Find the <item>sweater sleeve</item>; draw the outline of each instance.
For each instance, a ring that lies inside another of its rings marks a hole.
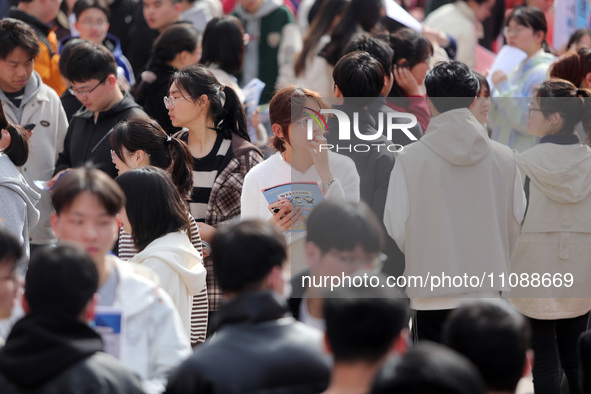
[[[409,203],[407,185],[403,169],[399,161],[396,161],[392,172],[390,178],[385,206],[383,221],[388,233],[396,242],[400,250],[404,253],[405,239],[405,234],[406,222],[409,216]]]

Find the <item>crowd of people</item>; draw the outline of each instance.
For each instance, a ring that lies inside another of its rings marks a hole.
[[[0,393],[8,393],[426,393],[515,393],[521,378],[532,375],[535,394],[591,393],[591,268],[591,29],[578,29],[563,46],[553,42],[554,13],[551,1],[531,0],[181,0],[5,0],[0,2],[0,338]],[[523,58],[508,70],[482,68],[484,50],[497,54],[505,45]],[[391,14],[395,1],[408,10],[404,18]]]

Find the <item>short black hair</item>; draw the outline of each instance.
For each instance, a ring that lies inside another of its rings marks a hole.
[[[233,16],[224,16],[219,18],[212,18],[208,23],[203,34],[201,63],[207,66],[216,65],[221,69],[230,74],[238,74],[242,69],[244,61],[245,46],[243,37],[244,31],[241,21],[237,18]]]
[[[447,62],[441,62],[435,65],[427,74],[425,78],[425,82],[426,92],[433,105],[439,113],[443,113],[453,109],[468,108],[473,102],[479,91],[479,82],[473,71],[464,63],[456,60],[452,60]]]
[[[323,254],[333,249],[344,251],[350,251],[359,245],[368,253],[377,252],[381,250],[384,236],[382,228],[377,218],[369,206],[363,202],[325,201],[317,206],[310,214],[307,224],[307,242],[312,242],[320,248]]]
[[[34,30],[25,22],[11,18],[5,18],[0,21],[0,58],[4,60],[17,48],[23,49],[31,58],[35,58],[40,52],[39,40]]]
[[[351,53],[357,51],[363,51],[368,53],[380,63],[385,71],[385,75],[389,77],[393,69],[393,61],[394,51],[384,39],[377,37],[361,35],[351,41],[345,49],[345,54]]]
[[[60,73],[64,78],[68,79],[66,71],[66,66],[71,54],[72,50],[77,46],[83,43],[86,43],[87,41],[77,37],[67,40],[60,50],[60,56],[58,64]]]
[[[7,264],[11,264],[15,269],[16,267],[17,261],[21,259],[23,255],[23,251],[22,247],[16,237],[0,224],[0,265]]]
[[[343,95],[345,103],[362,106],[369,105],[381,92],[384,85],[385,71],[379,61],[372,57],[369,53],[361,51],[356,51],[347,54],[340,59],[335,66],[333,72],[333,77],[335,84]]]
[[[448,348],[438,344],[425,342],[412,348],[404,355],[400,361],[388,363],[381,370],[373,384],[372,394],[384,394],[388,393],[405,394],[485,394],[483,383],[478,371],[465,357]]]
[[[66,65],[66,74],[69,81],[81,83],[92,79],[101,80],[105,78],[110,74],[117,75],[117,64],[111,52],[105,46],[84,42],[72,49],[69,60]]]
[[[241,222],[218,229],[211,243],[212,251],[213,267],[218,284],[223,291],[238,291],[242,292],[259,290],[263,280],[275,266],[282,266],[287,257],[285,240],[283,234],[276,229],[272,224],[258,220],[246,220]]]
[[[126,199],[126,211],[129,222],[132,228],[132,238],[137,248],[141,251],[153,241],[169,233],[189,229],[187,208],[183,199],[167,173],[157,167],[147,166],[128,171],[117,177],[116,181],[123,191]],[[148,199],[145,193],[149,193]]]
[[[81,246],[67,243],[62,243],[55,246],[50,246],[40,249],[34,253],[29,264],[25,280],[25,297],[29,306],[31,313],[39,312],[51,314],[59,314],[77,317],[91,299],[98,288],[99,279],[97,269],[92,259]]]
[[[382,298],[386,294],[374,288],[353,288],[349,289],[339,289],[323,301],[323,314],[326,324],[326,333],[335,362],[354,362],[361,361],[369,363],[375,363],[388,353],[394,341],[404,328],[408,328],[409,320],[409,310],[406,304],[401,300]]]
[[[125,205],[125,195],[117,183],[108,175],[102,171],[89,165],[83,167],[69,170],[63,174],[55,184],[51,198],[52,204],[58,216],[65,209],[69,208],[77,197],[82,193],[87,192],[97,197],[104,207],[109,215],[115,217]]]
[[[444,344],[464,355],[478,368],[484,379],[488,390],[495,391],[515,391],[518,383],[522,376],[526,361],[526,353],[530,346],[530,327],[523,316],[503,301],[494,302],[485,300],[477,300],[464,304],[450,314],[443,328],[443,338]]]
[[[95,8],[103,12],[106,16],[108,21],[110,17],[110,12],[109,5],[106,0],[77,0],[73,7],[73,11],[75,15],[77,20],[79,20],[82,13],[88,9]]]

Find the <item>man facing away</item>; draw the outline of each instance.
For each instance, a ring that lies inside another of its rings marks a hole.
[[[119,394],[134,393],[143,393],[140,381],[135,374],[113,357],[102,352],[103,344],[100,335],[88,326],[88,322],[92,321],[97,298],[95,294],[98,286],[98,272],[90,256],[79,246],[64,244],[40,249],[32,258],[26,276],[23,306],[28,314],[17,322],[0,352],[0,390],[5,394],[30,393],[87,393],[94,392]]]
[[[525,198],[512,150],[489,139],[484,128],[469,110],[479,90],[478,80],[468,66],[458,61],[437,64],[426,76],[427,103],[432,113],[432,118],[424,136],[418,141],[405,147],[398,155],[390,180],[384,215],[384,223],[388,232],[405,255],[406,265],[404,276],[418,277],[420,281],[430,281],[427,286],[406,286],[412,309],[416,311],[413,321],[413,330],[421,341],[425,339],[440,342],[442,324],[450,310],[457,308],[463,299],[474,297],[498,298],[502,285],[500,280],[482,280],[483,276],[495,279],[508,272],[511,253],[525,209]],[[483,281],[476,286],[474,281],[463,280],[465,276]],[[462,278],[461,284],[457,279],[452,283],[452,278]]]
[[[289,393],[321,392],[327,385],[329,373],[328,361],[322,351],[322,336],[320,332],[297,321],[289,315],[287,305],[282,295],[285,284],[281,268],[286,260],[285,237],[270,224],[255,220],[248,220],[218,230],[212,242],[212,253],[215,274],[221,289],[227,297],[227,302],[220,307],[217,317],[218,327],[214,336],[198,348],[193,355],[171,374],[166,392],[171,394],[209,392],[215,393],[276,392]]]
[[[85,167],[70,170],[59,179],[53,190],[52,201],[55,211],[51,218],[51,224],[59,240],[71,241],[83,246],[92,258],[97,268],[99,277],[98,285],[99,305],[119,309],[123,317],[124,331],[121,338],[120,360],[140,376],[145,390],[149,393],[159,393],[163,391],[170,371],[191,354],[191,348],[179,316],[169,296],[159,286],[159,280],[153,272],[140,266],[125,263],[109,253],[119,234],[118,214],[124,206],[125,196],[119,186],[105,173],[97,169]]]

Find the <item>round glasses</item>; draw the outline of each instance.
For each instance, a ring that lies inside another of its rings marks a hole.
[[[170,96],[165,96],[163,99],[165,107],[170,110],[175,108],[176,102],[177,100],[192,98],[191,96],[185,97],[177,97],[177,98]]]

